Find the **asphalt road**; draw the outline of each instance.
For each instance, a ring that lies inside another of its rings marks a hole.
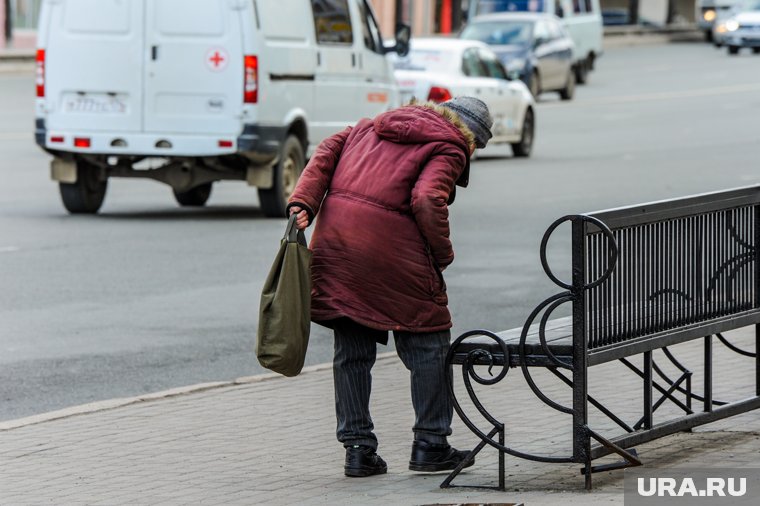
[[[94,217],[67,216],[60,203],[56,185],[48,180],[48,157],[33,144],[33,74],[0,72],[0,421],[91,401],[138,394],[206,381],[230,379],[262,372],[253,354],[259,293],[284,227],[284,221],[262,218],[254,191],[240,183],[217,184],[207,209],[178,209],[168,188],[151,181],[112,180],[102,213]],[[537,108],[537,143],[531,160],[512,160],[507,147],[492,147],[473,164],[470,188],[460,191],[450,214],[457,260],[446,272],[455,334],[475,327],[496,330],[520,326],[534,306],[559,290],[543,275],[537,253],[542,235],[552,220],[563,215],[760,183],[760,127],[760,57],[746,53],[734,58],[703,43],[619,47],[606,51],[588,85],[578,88],[575,101],[567,103],[547,94]],[[568,277],[568,233],[560,229],[551,242],[549,259],[559,276]],[[307,362],[313,364],[330,360],[332,344],[329,333],[315,326]]]

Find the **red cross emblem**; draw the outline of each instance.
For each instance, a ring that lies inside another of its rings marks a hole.
[[[228,58],[227,54],[225,50],[220,48],[212,48],[207,52],[206,59],[207,65],[211,70],[216,71],[220,71],[226,68],[228,62]]]
[[[220,55],[218,51],[215,51],[213,55],[209,60],[213,63],[214,67],[219,67],[220,63],[226,61],[224,57]]]

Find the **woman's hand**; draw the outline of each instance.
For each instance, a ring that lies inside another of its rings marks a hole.
[[[309,224],[309,220],[308,213],[304,210],[297,206],[290,207],[290,215],[297,214],[296,223],[296,227],[300,230],[307,228]]]

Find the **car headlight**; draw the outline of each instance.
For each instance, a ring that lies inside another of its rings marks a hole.
[[[716,12],[713,10],[708,10],[703,13],[703,19],[706,21],[711,22],[715,20],[716,16]]]
[[[735,31],[739,29],[739,25],[738,21],[734,20],[728,20],[725,22],[725,26],[726,30],[731,32]]]

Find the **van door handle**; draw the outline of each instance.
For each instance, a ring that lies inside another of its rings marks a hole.
[[[157,45],[153,45],[151,48],[151,59],[154,61],[156,61],[158,57],[158,47]]]
[[[352,67],[355,67],[356,65],[356,54],[354,53],[351,54]]]

